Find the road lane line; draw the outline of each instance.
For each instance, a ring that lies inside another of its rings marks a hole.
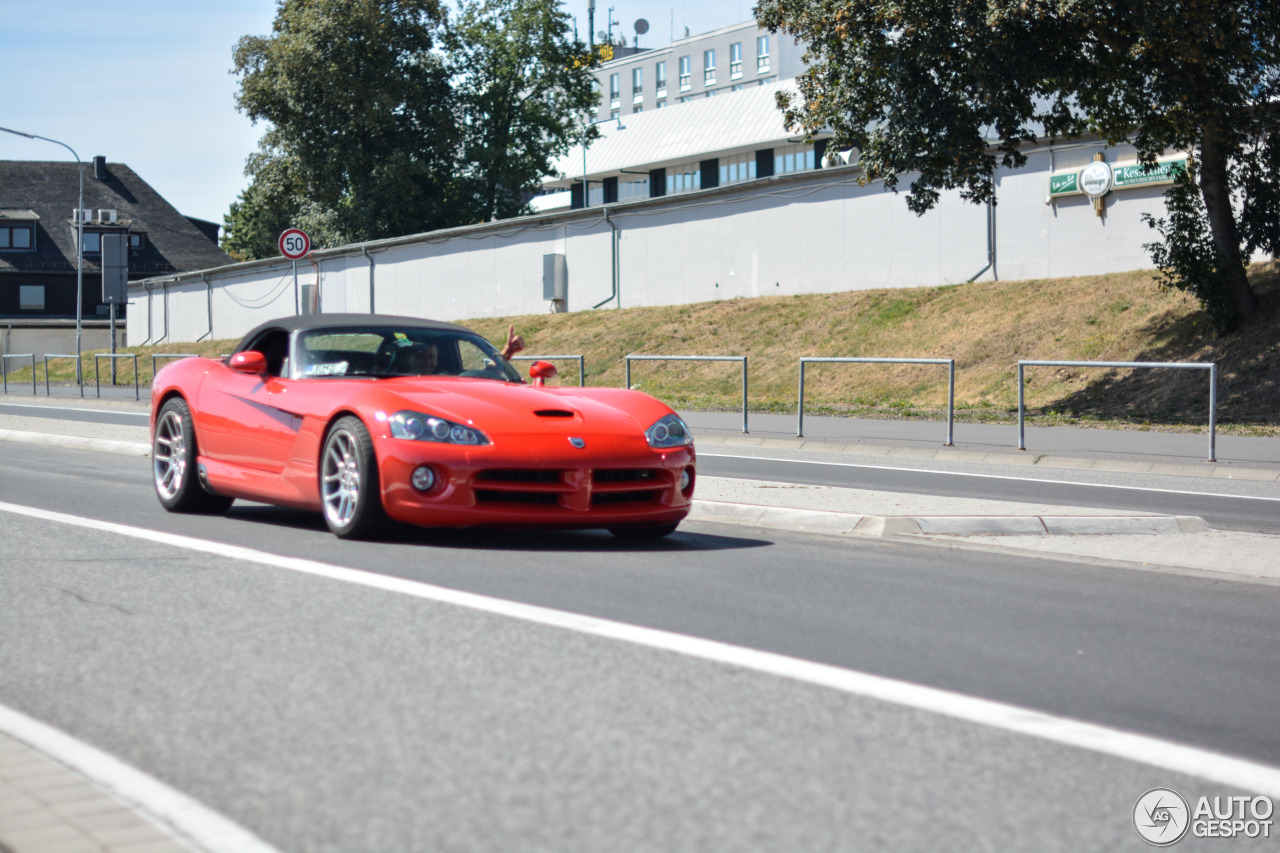
[[[0,408],[19,408],[31,410],[49,410],[81,412],[120,415],[145,419],[150,419],[150,412],[134,412],[123,409],[110,409],[106,410],[73,406],[61,406],[34,404],[23,404],[0,402]]]
[[[1280,498],[1246,496],[1229,494],[1096,483],[1006,475],[999,475],[867,464],[735,455],[731,454],[716,454],[698,451],[698,458],[716,458],[798,464],[940,475],[986,479],[1074,486],[1202,497],[1225,498],[1254,501],[1280,502]],[[1113,473],[1100,470],[1100,473]],[[1169,475],[1151,475],[1156,476],[1173,476]]]
[[[1,502],[0,511],[95,530],[376,589],[669,652],[819,686],[1124,759],[1274,797],[1280,796],[1280,769],[1194,747],[1007,704],[884,677],[709,640],[455,590],[299,558],[286,557],[237,546]]]
[[[209,853],[280,853],[277,849],[227,818],[132,766],[64,732],[0,704],[0,730],[52,759],[73,769],[126,804],[160,823],[180,838]]]

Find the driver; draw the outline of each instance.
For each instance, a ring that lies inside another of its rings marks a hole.
[[[414,375],[433,375],[439,372],[439,357],[438,350],[435,344],[421,344],[413,348],[408,355],[408,371]]]

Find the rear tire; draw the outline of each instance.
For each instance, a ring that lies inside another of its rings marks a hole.
[[[674,532],[678,526],[678,523],[647,527],[610,528],[609,532],[616,537],[623,540],[646,540],[663,538]]]
[[[158,499],[167,511],[175,512],[221,514],[231,506],[234,499],[210,493],[200,483],[197,471],[198,451],[189,407],[182,398],[174,397],[163,405],[158,416],[152,448],[153,479]]]
[[[320,459],[320,485],[324,517],[329,528],[338,538],[356,539],[371,538],[382,529],[387,520],[382,501],[379,473],[370,435],[362,422],[357,417],[347,416],[337,420],[326,437]]]

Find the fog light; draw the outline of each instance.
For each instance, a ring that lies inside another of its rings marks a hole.
[[[434,485],[436,479],[433,470],[428,466],[423,465],[414,470],[411,479],[413,487],[417,490],[423,492],[429,491]]]
[[[691,474],[690,469],[686,468],[682,473],[679,486],[679,490],[682,492],[687,491],[691,482]]]

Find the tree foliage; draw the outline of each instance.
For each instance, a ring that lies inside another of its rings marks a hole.
[[[574,118],[595,108],[598,96],[580,59],[586,54],[585,46],[569,37],[569,17],[555,0],[477,0],[462,3],[456,21],[449,25],[445,42],[455,74],[455,90],[462,116],[462,146],[461,195],[474,206],[473,218],[480,221],[513,216],[525,208],[528,194],[581,132]]]
[[[568,20],[555,0],[465,0],[453,25],[439,0],[281,0],[271,35],[243,37],[235,47],[233,72],[241,77],[237,105],[252,119],[269,125],[245,172],[254,179],[227,214],[223,248],[247,259],[276,255],[276,237],[288,224],[305,228],[317,247],[408,234],[512,215],[573,138],[572,113],[592,105],[589,68],[574,67],[569,58],[586,50],[568,38]]]
[[[918,214],[934,206],[941,190],[955,190],[974,203],[994,200],[994,170],[1025,166],[1024,146],[1041,140],[1091,136],[1112,144],[1131,139],[1143,164],[1169,151],[1192,151],[1198,167],[1170,191],[1170,217],[1152,222],[1164,239],[1154,257],[1174,283],[1216,304],[1215,324],[1223,330],[1257,306],[1243,266],[1250,251],[1280,249],[1280,171],[1276,147],[1280,142],[1280,5],[1273,0],[1135,0],[1125,3],[1083,3],[1066,0],[761,0],[756,15],[763,26],[793,34],[807,44],[808,70],[798,79],[799,97],[778,96],[789,125],[810,133],[833,127],[836,147],[858,147],[866,180],[880,179],[895,190],[901,175],[914,172],[906,203]]]

